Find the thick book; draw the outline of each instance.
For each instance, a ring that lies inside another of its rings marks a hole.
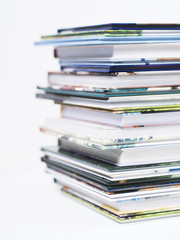
[[[69,151],[76,152],[80,153],[85,156],[89,156],[98,159],[102,161],[120,166],[130,166],[145,165],[161,163],[168,163],[176,161],[178,162],[180,158],[180,141],[174,141],[162,144],[156,144],[152,145],[144,144],[137,144],[131,147],[125,146],[120,149],[108,150],[103,150],[79,144],[62,137],[59,140],[59,144],[60,148]]]
[[[102,124],[98,124],[93,122],[84,122],[76,120],[66,119],[61,118],[59,119],[47,119],[45,126],[40,127],[41,132],[52,134],[56,136],[60,136],[73,137],[81,140],[82,141],[89,141],[94,143],[94,147],[102,148],[102,146],[107,146],[110,148],[116,148],[116,145],[135,143],[152,142],[166,141],[175,140],[180,140],[180,125],[157,126],[147,127],[124,128],[120,128],[116,126],[110,126]]]
[[[48,72],[48,82],[49,86],[63,89],[87,91],[91,91],[116,90],[116,89],[147,88],[172,87],[176,87],[180,86],[180,71],[162,71],[158,72],[146,72],[128,73],[106,74],[92,74],[88,73],[76,74],[71,74],[64,72]]]
[[[167,58],[172,59],[179,59],[180,53],[180,43],[172,43],[154,44],[149,43],[145,44],[123,44],[107,45],[103,45],[75,46],[71,46],[61,47],[55,48],[54,52],[54,56],[61,59],[96,59],[116,59],[120,60],[127,59],[133,59],[141,61],[147,61],[153,59],[157,59],[162,60]]]
[[[61,117],[64,118],[77,120],[89,122],[94,122],[102,124],[106,124],[111,126],[114,125],[120,127],[142,127],[153,126],[172,125],[176,125],[180,124],[180,111],[168,110],[159,109],[159,110],[148,109],[147,111],[114,111],[100,110],[98,109],[81,107],[68,105],[62,105],[61,108]]]
[[[110,146],[117,145],[135,143],[154,142],[167,141],[180,140],[180,125],[157,126],[147,127],[124,128],[120,128],[116,126],[108,126],[103,124],[99,124],[91,122],[86,122],[75,120],[65,119],[61,118],[59,119],[46,119],[46,126],[41,126],[40,129],[42,132],[52,134],[56,136],[62,136],[73,137],[77,138],[81,140],[94,142],[95,146],[100,148],[101,145]]]

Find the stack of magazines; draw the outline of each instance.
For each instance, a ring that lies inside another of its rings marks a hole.
[[[48,72],[48,86],[38,86],[37,98],[49,99],[60,105],[60,117],[56,119],[48,118],[46,124],[40,127],[41,132],[56,136],[58,146],[42,147],[43,156],[41,160],[46,164],[46,171],[52,175],[55,183],[59,184],[63,193],[101,213],[119,222],[128,222],[180,215],[180,24],[122,24],[117,23],[64,29],[59,29],[57,34],[45,36],[35,45],[54,45],[54,56],[59,61],[60,67],[58,72]]]

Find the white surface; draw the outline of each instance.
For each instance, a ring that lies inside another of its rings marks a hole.
[[[114,22],[180,22],[179,8],[180,4],[178,0],[173,1],[145,1],[141,0],[133,1],[105,0],[101,1],[91,0],[50,0],[15,0],[0,0],[0,81],[1,85],[0,100],[0,239],[6,240],[37,239],[122,239],[179,239],[179,228],[180,218],[162,220],[126,225],[120,225],[66,197],[61,195],[49,177],[43,173],[43,165],[39,159],[39,149],[41,145],[48,145],[56,142],[54,138],[44,136],[38,132],[38,125],[43,122],[45,117],[56,117],[59,113],[59,106],[54,106],[52,102],[36,100],[34,96],[36,91],[36,84],[45,86],[47,71],[58,70],[58,61],[53,58],[53,48],[43,47],[35,48],[32,43],[38,39],[40,34],[54,33],[59,27],[67,27]]]
[[[23,174],[0,175],[0,185],[1,193],[0,204],[1,208],[0,215],[0,239],[27,239],[25,240],[34,239],[69,239],[151,239],[179,239],[179,235],[180,231],[179,227],[180,219],[179,217],[128,224],[119,224],[108,218],[88,208],[60,193],[58,186],[52,183],[51,176],[44,174],[46,173],[32,174]]]

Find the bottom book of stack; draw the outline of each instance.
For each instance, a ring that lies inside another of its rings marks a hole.
[[[41,160],[46,163],[46,171],[52,175],[55,183],[59,184],[63,193],[101,213],[111,218],[116,221],[121,223],[152,219],[156,219],[161,217],[176,216],[180,215],[180,161],[174,157],[166,156],[171,160],[164,162],[160,159],[165,158],[165,152],[161,150],[168,148],[167,152],[170,152],[179,158],[180,141],[173,141],[170,143],[159,143],[159,146],[148,145],[150,149],[147,153],[148,146],[145,145],[138,148],[130,154],[131,150],[123,151],[120,149],[115,150],[113,154],[108,150],[95,149],[80,145],[66,137],[61,137],[58,142],[58,146],[52,147],[46,147],[42,148],[44,155]],[[160,160],[150,164],[148,158],[153,157],[153,146],[157,156]],[[136,165],[131,164],[131,154],[136,159],[143,157],[144,160]],[[123,162],[123,158],[130,160],[130,162],[126,161]],[[108,157],[112,162],[107,161]],[[147,155],[147,164],[146,161],[146,153]]]

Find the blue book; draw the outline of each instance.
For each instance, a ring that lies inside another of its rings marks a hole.
[[[174,24],[166,23],[168,24],[154,23],[148,23],[144,24],[134,23],[111,23],[107,24],[104,24],[88,26],[79,27],[71,28],[66,28],[58,29],[57,33],[68,32],[86,31],[99,30],[115,30],[117,29],[130,30],[134,29],[139,30],[160,30],[180,30],[180,24]]]

